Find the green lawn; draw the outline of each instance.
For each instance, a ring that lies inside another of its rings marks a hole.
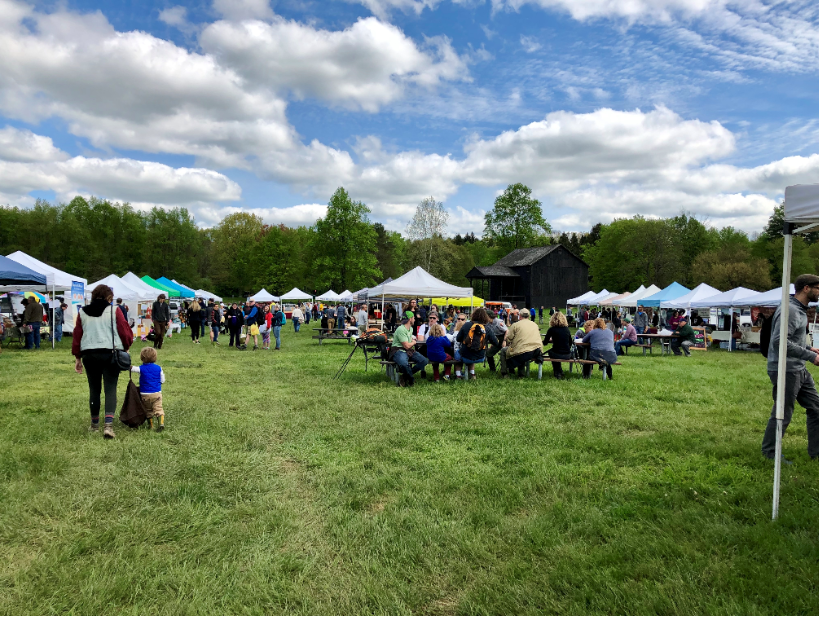
[[[287,325],[281,352],[254,352],[194,345],[178,334],[159,354],[168,379],[163,392],[168,427],[164,434],[118,426],[114,442],[88,432],[86,377],[74,373],[67,340],[57,351],[25,352],[5,349],[0,357],[0,613],[573,613],[658,613],[815,614],[818,583],[819,465],[807,459],[804,414],[799,410],[785,440],[785,453],[795,464],[783,469],[781,518],[770,522],[772,466],[758,451],[772,396],[762,357],[757,353],[698,352],[692,358],[628,356],[611,381],[551,378],[501,381],[479,367],[477,383],[419,384],[413,389],[396,389],[376,367],[365,374],[358,356],[338,383],[330,378],[351,348],[339,340],[317,345],[306,328],[297,336]],[[120,379],[120,400],[128,379]]]

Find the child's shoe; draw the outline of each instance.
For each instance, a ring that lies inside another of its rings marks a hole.
[[[112,424],[106,423],[105,426],[103,433],[103,437],[106,439],[114,439],[115,435]]]

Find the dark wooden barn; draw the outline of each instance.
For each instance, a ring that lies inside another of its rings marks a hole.
[[[527,307],[538,307],[565,306],[567,300],[580,295],[589,290],[588,264],[561,245],[552,246],[516,249],[491,266],[475,267],[466,275],[477,295],[491,301],[506,301]]]

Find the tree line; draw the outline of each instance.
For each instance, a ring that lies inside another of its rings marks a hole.
[[[329,200],[327,214],[311,226],[267,225],[256,215],[241,212],[228,215],[212,228],[200,228],[187,208],[141,210],[97,198],[76,197],[69,204],[53,204],[39,199],[32,208],[0,207],[0,254],[21,250],[54,266],[94,281],[113,273],[119,275],[129,272],[173,278],[191,287],[208,289],[225,296],[241,296],[264,288],[279,295],[295,286],[312,293],[361,289],[398,276],[419,264],[443,281],[462,286],[470,284],[464,275],[475,266],[491,265],[513,249],[561,243],[590,266],[590,286],[595,289],[632,290],[642,284],[666,285],[675,280],[690,287],[703,281],[722,290],[740,286],[767,290],[778,280],[782,259],[782,206],[775,209],[764,231],[755,238],[731,227],[713,229],[685,213],[667,219],[648,219],[640,216],[594,225],[585,233],[555,233],[526,185],[514,183],[499,195],[485,218],[483,233],[447,236],[448,215],[443,204],[431,197],[422,201],[403,235],[369,219],[370,209],[340,187]],[[819,233],[794,239],[793,274],[819,271]]]

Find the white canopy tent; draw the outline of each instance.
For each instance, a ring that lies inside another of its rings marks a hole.
[[[603,291],[597,293],[592,296],[588,297],[581,301],[576,304],[579,306],[591,306],[596,305],[599,300],[605,299],[614,295],[606,289],[601,290]]]
[[[731,306],[744,308],[745,307],[777,307],[781,304],[783,296],[782,291],[782,286],[762,293],[758,293],[754,292],[737,299]],[[794,285],[790,283],[788,295],[793,295],[795,291]],[[714,306],[727,306],[723,304]]]
[[[578,303],[582,302],[589,298],[593,297],[597,295],[597,293],[591,290],[579,296],[566,301],[567,306],[573,305],[572,306],[578,305]]]
[[[299,288],[295,287],[293,289],[286,293],[281,296],[281,301],[290,300],[312,300],[312,295],[302,291]]]
[[[738,307],[746,306],[745,299],[752,296],[757,296],[762,295],[757,292],[743,287],[737,287],[737,288],[721,293],[699,299],[691,303],[691,308],[715,308]],[[778,289],[773,291],[781,291]]]
[[[222,302],[223,298],[211,292],[201,289],[195,290],[195,294],[197,298],[203,298],[206,300],[212,299],[216,302]]]
[[[328,292],[318,296],[316,296],[316,300],[327,302],[336,302],[340,300],[340,298],[338,294],[332,290],[328,290]]]
[[[82,277],[76,276],[51,266],[21,251],[17,251],[6,256],[8,258],[38,273],[46,276],[47,286],[51,291],[52,296],[57,296],[56,290],[67,291],[65,297],[68,308],[65,312],[63,331],[68,334],[73,333],[73,326],[76,319],[76,306],[84,304],[84,298],[88,280]],[[77,289],[75,294],[75,284],[81,284],[82,290]],[[55,345],[52,338],[52,347]]]
[[[703,282],[691,291],[677,298],[660,302],[660,307],[667,309],[680,309],[691,310],[693,302],[700,299],[719,294],[719,290],[712,287]]]
[[[640,305],[640,300],[653,295],[662,289],[653,284],[647,288],[643,288],[641,292],[639,289],[626,299],[620,303],[620,306],[632,308],[635,308]]]
[[[153,300],[155,297],[148,293],[147,290],[137,289],[128,284],[118,276],[112,274],[102,279],[92,283],[88,286],[87,293],[94,289],[97,285],[104,284],[109,286],[113,291],[115,298],[120,298],[124,301],[142,301]]]
[[[154,299],[155,301],[159,294],[164,293],[162,290],[153,287],[144,282],[136,274],[129,272],[119,278],[121,278],[125,284],[134,289],[142,291],[149,295],[145,297]]]
[[[384,314],[384,306],[386,299],[411,298],[473,298],[473,289],[469,287],[459,287],[444,282],[428,273],[419,266],[394,280],[389,281],[368,290],[369,298],[381,297],[382,315]]]
[[[258,292],[247,299],[252,300],[258,302],[279,302],[279,297],[273,295],[268,292],[263,288]]]
[[[625,299],[631,295],[631,292],[626,292],[622,294],[617,294],[606,299],[600,302],[600,306],[620,306],[620,301]]]
[[[793,237],[793,233],[804,233],[819,227],[819,184],[788,186],[785,191],[783,232],[784,240],[782,283],[780,301],[778,365],[775,412],[776,422],[776,436],[772,518],[776,520],[778,516],[782,458],[782,444],[786,383],[786,363],[788,340],[788,328],[790,305],[789,299]]]
[[[346,302],[352,302],[353,300],[353,294],[350,290],[346,290],[339,294],[339,301]]]

